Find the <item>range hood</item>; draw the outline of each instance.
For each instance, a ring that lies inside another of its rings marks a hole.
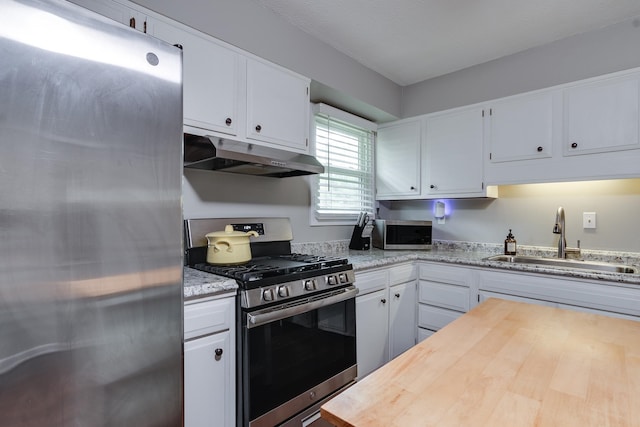
[[[325,168],[312,156],[287,151],[214,136],[201,136],[184,133],[184,167],[197,169],[221,171],[244,174],[283,178],[287,177],[323,173]]]

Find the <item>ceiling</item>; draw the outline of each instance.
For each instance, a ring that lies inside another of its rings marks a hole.
[[[299,28],[398,84],[404,86],[495,59],[570,36],[599,28],[640,15],[640,1],[635,0],[324,0],[257,0],[261,4]]]

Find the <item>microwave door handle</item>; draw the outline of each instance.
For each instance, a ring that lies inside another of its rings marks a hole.
[[[346,288],[339,293],[321,299],[303,303],[295,306],[274,310],[262,310],[251,313],[247,313],[247,328],[250,329],[269,323],[304,313],[326,306],[338,303],[355,297],[359,291],[354,285]]]

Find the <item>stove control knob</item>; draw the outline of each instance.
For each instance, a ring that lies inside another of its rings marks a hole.
[[[316,289],[317,285],[316,281],[315,279],[311,279],[309,280],[305,280],[304,283],[304,290],[307,291],[312,291]]]
[[[262,299],[267,302],[272,301],[274,300],[274,296],[273,289],[269,288],[265,289],[264,289],[262,293]]]
[[[339,275],[339,279],[340,283],[346,283],[348,280],[347,275],[344,273],[340,273]]]
[[[278,296],[281,298],[288,297],[289,295],[289,289],[287,286],[283,285],[279,286],[278,285],[277,292]]]
[[[336,285],[338,283],[337,278],[337,276],[328,276],[327,280],[329,285]]]

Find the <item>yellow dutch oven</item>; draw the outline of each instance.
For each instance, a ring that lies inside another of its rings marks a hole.
[[[249,236],[258,237],[258,233],[254,231],[243,232],[234,230],[232,225],[226,225],[224,231],[218,231],[209,233],[205,236],[208,242],[207,255],[207,262],[213,264],[224,264],[228,265],[244,263],[252,259]]]

